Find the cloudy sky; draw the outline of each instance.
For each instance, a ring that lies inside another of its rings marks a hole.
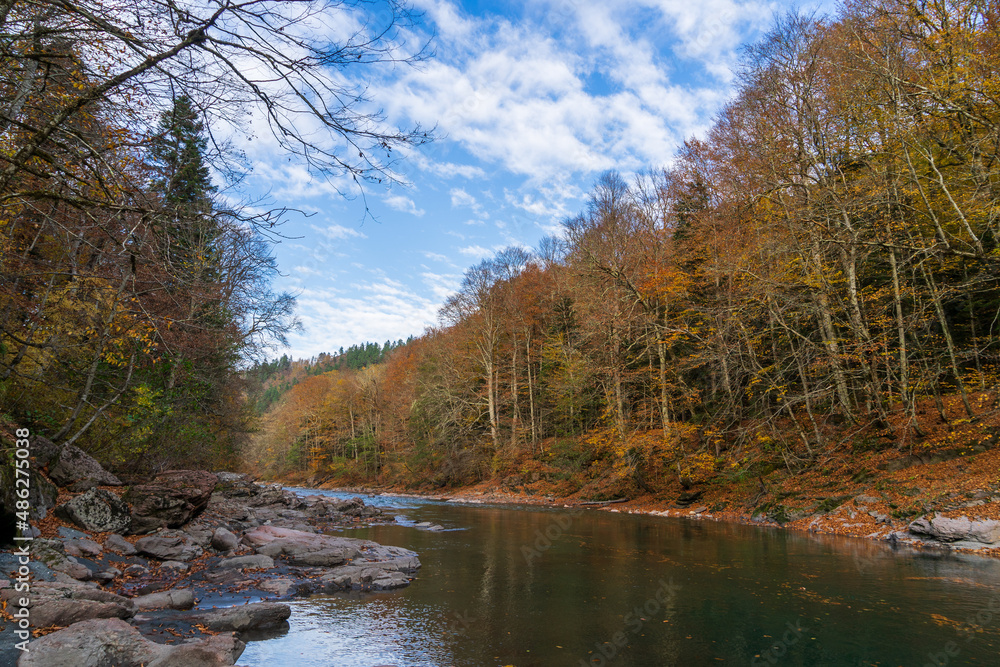
[[[459,284],[464,270],[508,244],[533,248],[541,237],[557,232],[561,220],[583,209],[587,192],[601,172],[614,168],[624,173],[667,164],[681,141],[703,132],[732,91],[740,45],[755,40],[790,3],[753,0],[514,0],[503,2],[415,0],[422,15],[412,41],[432,37],[433,56],[418,66],[359,71],[371,85],[367,92],[397,126],[437,126],[438,141],[408,154],[399,169],[409,185],[366,189],[364,196],[344,197],[345,188],[310,178],[304,168],[266,151],[250,152],[255,167],[248,186],[257,193],[267,193],[274,204],[301,209],[312,216],[291,215],[283,231],[291,237],[275,250],[283,276],[276,287],[298,294],[298,313],[306,331],[291,337],[291,357],[303,358],[360,342],[404,338],[436,323],[439,306]],[[807,11],[818,3],[798,2]]]

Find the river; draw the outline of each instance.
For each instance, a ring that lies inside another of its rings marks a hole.
[[[921,552],[858,539],[808,535],[774,529],[600,511],[461,504],[379,496],[366,501],[394,509],[399,523],[341,532],[418,551],[423,567],[410,587],[389,593],[340,595],[293,600],[288,634],[250,643],[239,663],[248,667],[503,666],[681,666],[720,665],[847,666],[1000,665],[1000,560],[964,555]],[[421,521],[444,526],[439,532],[413,527]]]

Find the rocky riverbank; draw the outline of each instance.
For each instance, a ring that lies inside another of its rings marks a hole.
[[[278,487],[258,485],[244,474],[170,470],[147,482],[126,486],[76,447],[56,448],[38,438],[33,476],[33,497],[28,590],[19,590],[19,556],[13,548],[0,552],[0,642],[0,665],[83,667],[101,665],[161,667],[210,667],[235,664],[248,641],[287,631],[291,608],[281,601],[296,596],[345,591],[380,591],[406,587],[421,566],[416,553],[402,548],[327,534],[333,529],[395,520],[358,499],[340,500],[324,496],[301,496]],[[32,637],[25,653],[18,650],[18,619],[29,617]]]

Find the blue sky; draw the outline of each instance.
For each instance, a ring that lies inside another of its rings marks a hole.
[[[416,335],[437,322],[437,309],[458,286],[464,270],[508,244],[533,248],[541,237],[558,232],[560,221],[582,210],[589,188],[600,173],[613,168],[626,174],[667,164],[683,139],[703,133],[733,90],[740,45],[755,39],[791,4],[753,0],[551,0],[458,3],[445,0],[415,0],[422,17],[412,37],[414,44],[432,35],[433,56],[418,66],[359,71],[371,84],[369,94],[394,125],[437,127],[438,141],[408,153],[398,168],[408,185],[366,189],[365,197],[344,198],[351,186],[311,178],[303,167],[258,145],[247,150],[255,170],[246,185],[256,193],[268,193],[273,204],[309,211],[311,218],[292,214],[282,231],[291,237],[275,249],[282,274],[275,287],[298,294],[298,314],[306,330],[290,337],[289,355],[300,358],[370,340],[379,342]],[[365,218],[365,201],[376,219]]]

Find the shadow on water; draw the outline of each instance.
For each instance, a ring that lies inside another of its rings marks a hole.
[[[1000,561],[946,553],[926,553],[860,540],[743,526],[593,511],[469,505],[376,497],[374,502],[397,509],[409,525],[389,525],[346,531],[348,535],[415,549],[424,565],[411,587],[391,593],[335,596],[294,601],[289,633],[277,638],[249,644],[241,665],[351,666],[530,665],[852,665],[1000,665]],[[424,521],[457,530],[433,532],[411,526]]]

